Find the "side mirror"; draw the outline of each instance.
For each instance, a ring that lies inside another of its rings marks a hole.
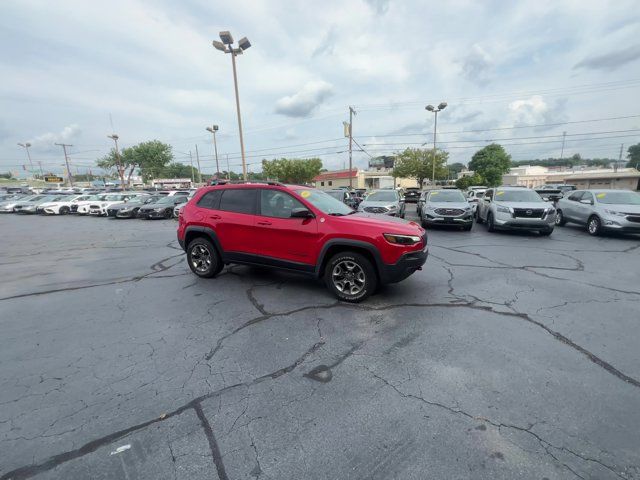
[[[293,218],[313,218],[314,214],[309,210],[305,208],[295,208],[291,210],[290,217]]]

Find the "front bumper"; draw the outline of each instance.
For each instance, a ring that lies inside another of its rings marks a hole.
[[[117,210],[114,216],[117,218],[134,218],[136,215],[138,213],[132,210]]]
[[[426,224],[437,225],[435,224],[446,225],[452,225],[467,226],[473,224],[473,216],[471,212],[467,213],[467,214],[454,217],[438,216],[430,213],[426,213],[423,215],[423,219]]]
[[[617,217],[606,217],[602,219],[602,227],[606,230],[611,231],[615,231],[625,233],[640,233],[640,222],[634,222],[630,221],[625,218]]]
[[[18,207],[14,208],[14,212],[16,213],[29,214],[35,214],[36,212],[36,207],[34,206],[31,206],[27,207]]]
[[[151,219],[162,219],[166,218],[165,215],[165,211],[158,212],[154,210],[139,210],[137,216],[138,218]]]
[[[379,266],[380,272],[380,279],[382,284],[395,283],[402,281],[420,269],[425,263],[428,257],[428,247],[425,243],[425,247],[419,251],[409,252],[401,256],[399,260],[394,264],[387,264],[383,263]]]
[[[525,230],[544,230],[553,229],[555,225],[555,214],[547,215],[541,219],[527,218],[517,218],[502,216],[494,219],[494,227],[497,229],[502,229],[507,230],[511,229],[518,230],[518,229]]]

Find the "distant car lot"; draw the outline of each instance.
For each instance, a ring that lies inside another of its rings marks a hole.
[[[640,455],[632,446],[640,444],[638,398],[640,391],[637,318],[639,300],[640,240],[637,236],[590,237],[584,227],[567,225],[547,237],[521,232],[488,233],[483,225],[475,225],[469,234],[445,227],[429,229],[431,256],[424,269],[401,284],[388,286],[360,306],[340,304],[317,282],[292,274],[235,266],[209,282],[192,276],[175,238],[175,221],[119,222],[77,217],[1,215],[3,249],[0,253],[2,330],[0,338],[0,437],[4,448],[0,461],[0,478],[353,478],[573,478],[635,478]],[[413,207],[406,216],[416,220]]]

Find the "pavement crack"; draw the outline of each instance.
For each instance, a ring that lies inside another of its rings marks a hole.
[[[221,452],[212,428],[202,409],[200,402],[194,402],[193,407],[201,423],[210,447],[212,458],[214,463],[220,480],[227,480],[229,479],[223,462]]]

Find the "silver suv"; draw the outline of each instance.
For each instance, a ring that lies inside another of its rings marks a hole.
[[[568,222],[587,226],[588,233],[595,236],[606,230],[633,233],[640,233],[640,194],[629,190],[576,190],[557,202],[557,209],[556,224],[561,226]]]
[[[539,194],[532,190],[526,188],[512,187],[498,187],[487,190],[480,201],[476,210],[476,222],[481,223],[487,222],[487,229],[491,232],[498,229],[513,229],[536,230],[542,235],[547,236],[552,233],[555,225],[556,211],[554,207],[542,199]]]
[[[471,206],[462,193],[458,190],[449,189],[447,190],[433,190],[429,192],[425,199],[420,215],[423,227],[435,224],[452,225],[456,225],[467,231],[471,230],[473,223],[473,214]]]
[[[387,190],[375,190],[369,193],[359,205],[358,207],[358,211],[367,213],[382,214],[404,218],[405,216],[405,204],[404,200],[396,190],[389,189]]]

